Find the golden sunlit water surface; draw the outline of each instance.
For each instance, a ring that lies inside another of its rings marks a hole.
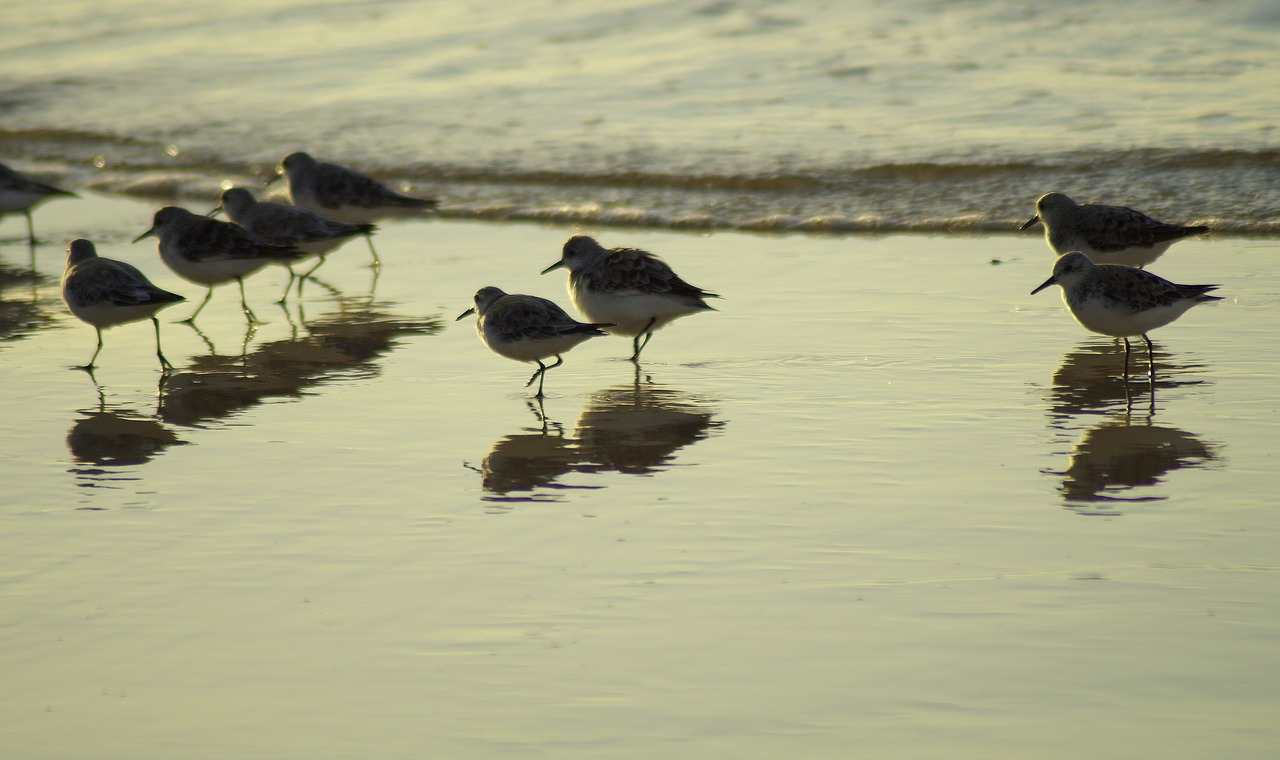
[[[89,193],[36,212],[43,243],[28,251],[21,218],[0,224],[5,505],[0,511],[0,732],[12,757],[908,757],[1266,757],[1275,745],[1280,633],[1274,340],[1280,291],[1275,242],[1216,237],[1181,242],[1150,268],[1175,282],[1220,282],[1223,299],[1155,332],[1157,381],[1121,380],[1122,347],[1075,325],[1054,293],[1027,294],[1048,275],[1053,260],[1040,236],[835,236],[711,234],[423,220],[388,221],[376,240],[385,266],[375,279],[361,240],[335,253],[301,300],[275,307],[286,273],[269,269],[248,280],[249,303],[268,322],[248,334],[233,287],[220,288],[194,328],[178,323],[192,303],[161,312],[165,353],[178,368],[162,386],[146,323],[111,328],[94,377],[73,369],[93,351],[93,330],[68,315],[56,292],[67,238],[82,235],[194,302],[203,294],[164,269],[151,239],[132,246],[157,204]],[[538,276],[574,231],[659,252],[691,283],[723,294],[715,312],[685,318],[656,334],[637,370],[623,338],[595,338],[566,355],[538,405],[523,386],[531,368],[489,353],[460,314],[481,285],[545,296],[569,307],[563,272]]]

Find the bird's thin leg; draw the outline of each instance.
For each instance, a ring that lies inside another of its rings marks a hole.
[[[642,330],[637,334],[633,340],[633,345],[634,351],[630,360],[634,362],[638,362],[639,355],[652,337],[651,329],[656,322],[656,316],[651,318]],[[644,337],[644,342],[640,341],[642,334]]]
[[[209,287],[206,292],[206,295],[195,311],[187,318],[181,321],[181,322],[194,325],[195,319],[210,299],[213,291],[213,287]]]
[[[96,367],[95,363],[96,359],[103,347],[103,341],[101,328],[94,326],[97,334],[97,344],[96,349],[88,363],[74,368],[84,370],[90,372]]]
[[[242,302],[242,309],[250,324],[261,324],[261,322],[247,304],[247,300],[242,277],[236,277],[239,286]]]
[[[544,365],[541,360],[535,360],[539,368],[530,378],[525,387],[529,387],[535,379],[539,381],[538,390],[534,398],[543,398],[543,387],[545,372],[550,369],[560,366],[563,362],[562,356],[556,355],[556,362],[550,365]]]
[[[546,368],[539,359],[534,361],[539,367],[531,376],[525,387],[529,387],[542,373]]]
[[[289,280],[285,288],[281,297],[276,303],[284,304],[287,301],[288,295],[297,277],[296,273],[293,271],[292,266],[286,266],[289,273]]]
[[[1125,352],[1124,371],[1123,375],[1125,380],[1127,381],[1129,377],[1130,344],[1129,339],[1124,337]]]
[[[33,226],[33,218],[30,209],[24,210],[28,228],[28,243],[34,245],[36,242]]]
[[[380,259],[372,241],[372,234],[365,234],[368,246],[373,258],[372,267],[376,270],[380,270],[381,266]]]
[[[303,286],[306,280],[312,276],[314,272],[318,270],[326,261],[326,256],[321,255],[318,262],[304,274],[299,278],[298,285],[298,296],[301,298]]]
[[[1141,335],[1146,343],[1148,350],[1149,368],[1148,377],[1153,384],[1155,377],[1153,351],[1152,344],[1147,335],[1145,333]]]
[[[526,388],[532,385],[535,380],[540,380],[547,367],[539,360],[535,360],[539,368],[534,372],[526,384]],[[536,397],[542,397],[542,383],[539,381],[539,389]]]
[[[154,326],[156,338],[157,356],[161,364],[162,371],[171,370],[175,368],[164,355],[161,348],[160,329],[160,323],[154,315],[151,319]]]

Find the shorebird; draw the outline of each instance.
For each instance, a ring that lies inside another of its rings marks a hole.
[[[1218,285],[1178,285],[1147,271],[1124,265],[1096,264],[1082,252],[1069,252],[1056,261],[1052,276],[1032,291],[1033,295],[1054,284],[1061,286],[1063,300],[1075,319],[1088,330],[1110,336],[1123,338],[1125,345],[1124,376],[1128,376],[1130,352],[1130,337],[1140,335],[1147,344],[1149,362],[1149,377],[1154,379],[1154,362],[1152,345],[1146,333],[1173,322],[1196,304],[1222,300],[1207,293],[1216,289]]]
[[[482,341],[495,353],[513,360],[536,363],[538,367],[524,387],[538,381],[537,399],[543,397],[543,377],[546,371],[563,363],[561,355],[587,339],[606,334],[600,330],[612,325],[580,323],[552,301],[531,295],[508,294],[496,287],[481,288],[474,296],[474,305],[458,316],[457,321],[472,314],[477,314],[477,331]],[[541,360],[555,355],[555,363],[547,365]]]
[[[258,322],[245,297],[243,278],[268,264],[295,260],[302,256],[302,252],[294,248],[263,243],[238,225],[208,218],[176,206],[165,206],[155,213],[152,227],[134,239],[134,243],[154,234],[159,238],[159,252],[165,263],[179,276],[208,288],[205,297],[195,311],[184,322],[192,323],[210,299],[215,286],[234,280],[239,284],[243,310],[250,323]]]
[[[36,181],[0,163],[0,217],[8,213],[21,212],[25,215],[28,228],[28,242],[33,245],[36,241],[31,211],[37,205],[46,200],[56,197],[77,197],[75,193]]]
[[[77,368],[91,371],[103,345],[102,329],[120,324],[148,319],[153,322],[156,338],[156,354],[164,371],[173,367],[161,350],[159,321],[154,315],[160,310],[187,299],[153,285],[136,267],[127,263],[98,256],[94,244],[86,239],[75,239],[69,244],[66,269],[61,280],[62,297],[70,310],[77,318],[95,327],[97,335],[97,348],[88,363]]]
[[[1128,207],[1097,204],[1078,204],[1064,193],[1052,192],[1039,197],[1036,206],[1036,214],[1019,229],[1026,229],[1038,222],[1044,224],[1047,244],[1058,256],[1073,251],[1083,252],[1098,264],[1121,264],[1140,268],[1154,261],[1177,240],[1210,231],[1207,226],[1183,226],[1159,221]]]
[[[437,207],[437,199],[412,197],[394,191],[367,175],[337,164],[319,162],[306,152],[293,152],[282,160],[281,167],[287,178],[290,198],[293,204],[310,210],[328,219],[351,224],[370,223],[389,216],[415,210],[427,210]],[[370,237],[367,237],[375,268],[380,268],[380,260]]]
[[[636,361],[654,332],[679,317],[713,309],[704,299],[720,297],[685,282],[662,259],[647,251],[634,248],[604,248],[594,238],[584,235],[574,235],[563,244],[562,259],[543,270],[542,275],[563,267],[570,271],[568,287],[574,305],[582,315],[593,322],[614,324],[608,332],[633,337],[633,353],[630,359]]]
[[[211,217],[219,211],[225,211],[230,219],[263,242],[273,245],[295,248],[309,255],[302,258],[318,257],[319,261],[300,277],[295,276],[292,265],[304,259],[283,262],[290,272],[290,279],[280,300],[285,300],[296,277],[299,281],[298,290],[301,295],[303,282],[325,263],[327,254],[353,237],[372,234],[376,229],[375,225],[367,223],[351,224],[329,220],[305,208],[286,204],[256,200],[249,190],[242,188],[229,188],[222,193],[219,205],[210,212]]]

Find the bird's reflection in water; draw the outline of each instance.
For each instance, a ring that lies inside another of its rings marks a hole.
[[[90,376],[98,390],[99,404],[96,410],[82,410],[67,433],[66,444],[75,464],[70,470],[78,486],[89,488],[119,488],[122,483],[140,480],[126,469],[147,463],[170,447],[187,443],[153,416],[134,409],[107,407],[105,394],[90,372]]]
[[[528,402],[541,427],[527,427],[517,433],[505,436],[494,444],[484,459],[480,469],[482,488],[490,494],[484,500],[496,503],[554,501],[556,497],[544,492],[575,488],[591,488],[591,486],[572,486],[555,483],[559,477],[576,469],[582,463],[573,441],[565,435],[562,424],[547,420],[539,400]]]
[[[1124,359],[1124,344],[1114,341],[1088,343],[1067,354],[1053,376],[1050,415],[1056,417],[1103,413],[1108,407],[1119,406],[1130,409],[1153,406],[1156,395],[1170,389],[1203,385],[1208,381],[1199,375],[1205,367],[1165,353],[1157,348],[1155,354],[1158,371],[1154,384],[1144,375],[1132,375],[1126,380],[1121,371]]]
[[[726,423],[716,420],[711,403],[670,388],[637,382],[603,390],[591,395],[578,419],[574,437],[567,437],[559,424],[541,419],[541,430],[530,428],[496,442],[480,469],[487,502],[557,501],[559,490],[582,488],[600,488],[604,485],[567,485],[556,481],[566,473],[600,473],[612,471],[628,474],[652,474],[673,466],[677,450],[706,438]]]
[[[1143,489],[1160,483],[1170,472],[1183,468],[1203,467],[1218,459],[1215,447],[1202,441],[1193,434],[1173,427],[1156,425],[1148,414],[1135,421],[1130,413],[1107,419],[1085,432],[1071,453],[1068,469],[1063,473],[1060,490],[1069,507],[1086,514],[1115,514],[1120,504],[1164,500],[1167,496],[1145,494]]]
[[[402,318],[385,312],[384,305],[364,299],[342,299],[339,311],[301,322],[303,327],[292,338],[260,344],[243,354],[231,356],[212,354],[192,359],[188,365],[173,373],[162,386],[160,416],[165,421],[182,425],[195,425],[219,420],[273,398],[299,397],[308,388],[331,379],[373,377],[379,371],[375,360],[391,351],[402,336],[439,333],[443,325],[438,317]]]
[[[52,279],[32,271],[0,263],[0,347],[6,341],[20,340],[39,330],[49,328],[56,323],[54,316],[61,305],[60,295],[41,294],[41,288]]]
[[[1199,374],[1203,367],[1157,353],[1159,372],[1153,387],[1145,377],[1126,380],[1116,371],[1116,360],[1123,360],[1123,345],[1093,343],[1067,355],[1054,376],[1050,402],[1051,427],[1064,432],[1078,430],[1078,419],[1100,420],[1086,428],[1072,448],[1066,471],[1046,471],[1062,480],[1059,489],[1067,507],[1086,515],[1117,515],[1123,505],[1164,500],[1169,497],[1149,492],[1151,487],[1162,482],[1168,474],[1177,469],[1203,467],[1219,459],[1218,447],[1204,442],[1192,433],[1155,422],[1157,396],[1166,390],[1208,384]]]
[[[629,474],[647,474],[662,470],[672,465],[675,452],[705,438],[725,423],[716,420],[708,404],[673,389],[647,384],[638,383],[628,386],[619,386],[598,392],[589,399],[577,422],[576,433],[580,450],[591,471],[613,471]]]

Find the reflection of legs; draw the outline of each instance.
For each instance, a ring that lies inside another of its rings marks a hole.
[[[557,367],[564,362],[562,357],[557,354],[555,363],[550,365],[545,365],[539,360],[535,360],[539,368],[531,377],[524,387],[529,387],[535,380],[539,381],[537,393],[535,397],[539,398],[543,398],[543,381],[545,372],[550,369]]]
[[[158,319],[154,315],[151,319],[154,325],[156,338],[156,346],[157,350],[156,354],[161,364],[162,370],[170,370],[174,368],[173,366],[162,353],[160,337],[160,325]]]
[[[533,401],[527,401],[529,407],[539,421],[543,433],[548,432],[548,421],[545,414],[545,410],[543,404],[543,397],[539,395],[535,397],[536,403]]]
[[[195,319],[210,299],[214,288],[211,286],[206,290],[206,295],[195,311],[186,319],[180,321],[182,322],[194,325]]]
[[[97,345],[96,350],[87,364],[74,367],[75,369],[79,369],[91,372],[95,366],[95,361],[103,346],[103,341],[101,328],[94,326],[97,334]]]
[[[637,361],[641,352],[652,337],[651,329],[656,321],[656,317],[652,317],[643,329],[637,334],[633,340],[633,354],[629,359],[633,361]],[[642,335],[644,339],[642,343],[641,340]]]
[[[251,324],[256,323],[260,323],[253,311],[248,306],[242,277],[235,277],[236,281],[238,282],[242,301],[242,309],[245,315]]]

